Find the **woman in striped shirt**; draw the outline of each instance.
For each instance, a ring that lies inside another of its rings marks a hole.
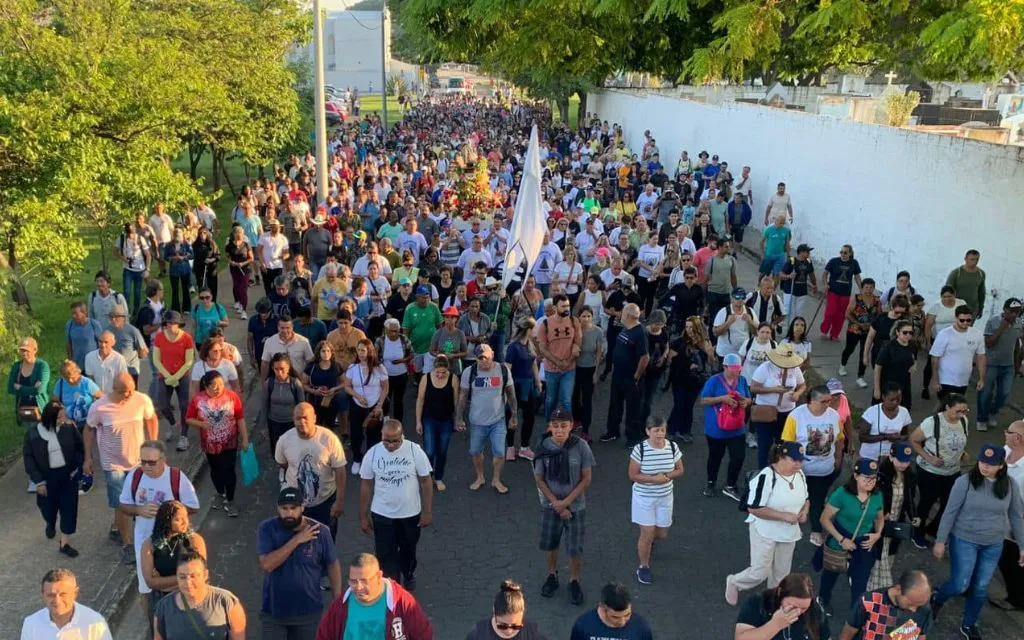
[[[632,521],[641,527],[637,547],[639,562],[636,575],[640,584],[651,584],[652,578],[649,563],[654,540],[665,538],[672,523],[673,503],[673,480],[684,473],[681,452],[675,443],[667,439],[667,422],[663,417],[651,414],[646,423],[647,438],[633,447],[628,468],[629,479],[633,482],[632,493]]]

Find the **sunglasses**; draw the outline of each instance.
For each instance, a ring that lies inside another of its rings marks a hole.
[[[202,300],[212,300],[212,296],[199,296],[199,299]]]
[[[500,623],[495,623],[495,627],[499,630],[504,631],[518,631],[524,628],[523,624],[506,623],[502,623],[498,622]]]
[[[140,463],[141,466],[155,466],[161,462],[161,459],[154,459],[150,460],[142,459],[141,458]]]
[[[914,331],[912,330],[904,330],[899,332],[901,336],[902,335],[913,335]]]
[[[957,318],[957,321],[963,323],[968,323],[972,321],[974,317],[969,317],[963,318],[965,317],[961,317]]]

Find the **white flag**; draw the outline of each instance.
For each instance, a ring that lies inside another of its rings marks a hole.
[[[535,124],[532,129],[523,171],[523,175],[517,197],[507,250],[505,254],[502,287],[506,288],[519,270],[523,262],[527,262],[525,274],[529,274],[544,244],[544,236],[547,230],[541,190],[541,168],[539,156],[538,128]]]

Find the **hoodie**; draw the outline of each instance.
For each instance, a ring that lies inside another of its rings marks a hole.
[[[427,615],[411,593],[390,579],[384,579],[384,591],[382,595],[386,600],[387,607],[385,640],[434,640],[434,631]],[[316,640],[340,640],[344,638],[348,612],[349,599],[352,595],[351,589],[347,589],[342,597],[333,601],[322,618],[316,634]]]

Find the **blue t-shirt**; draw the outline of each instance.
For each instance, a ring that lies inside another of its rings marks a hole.
[[[320,526],[316,539],[301,545],[274,571],[264,574],[261,611],[276,619],[320,613],[323,608],[320,584],[320,578],[329,566],[336,561],[336,551],[328,527]],[[262,522],[257,530],[257,553],[261,555],[270,553],[284,546],[294,536],[294,531],[285,527],[275,516]]]
[[[533,380],[533,366],[535,359],[526,345],[517,341],[509,345],[506,351],[506,361],[510,366],[513,379],[517,381],[526,380]]]
[[[94,395],[99,389],[98,385],[88,377],[81,375],[77,384],[72,385],[63,378],[59,378],[55,384],[53,393],[64,406],[67,417],[75,422],[80,424],[85,422],[90,407],[94,400]]]
[[[571,633],[570,640],[653,640],[653,634],[649,626],[642,617],[634,613],[630,618],[628,623],[622,628],[610,628],[602,622],[595,608],[579,617],[574,624]]]
[[[103,330],[99,322],[90,318],[86,323],[80,325],[71,319],[67,321],[65,329],[66,340],[70,342],[72,347],[72,356],[79,368],[84,370],[86,354],[98,348],[98,339]]]
[[[353,594],[349,596],[348,603],[348,613],[343,640],[358,640],[381,639],[385,638],[387,608],[386,607],[387,594],[385,590],[373,605],[362,605]]]
[[[327,330],[324,322],[316,318],[312,318],[309,325],[303,324],[301,320],[296,319],[293,324],[295,333],[307,338],[312,348],[316,348],[327,336]]]
[[[272,315],[268,316],[267,320],[263,322],[259,314],[255,314],[249,318],[248,325],[248,333],[252,333],[256,360],[260,361],[262,358],[265,340],[277,333],[278,320]]]
[[[641,358],[648,353],[648,341],[643,325],[639,324],[629,329],[621,329],[612,348],[613,384],[634,384],[634,378],[638,364]]]
[[[196,323],[196,329],[194,338],[196,345],[201,345],[209,335],[210,331],[216,326],[219,321],[227,319],[227,313],[224,307],[219,303],[215,303],[208,309],[201,303],[194,306],[192,313],[193,318]]]
[[[739,429],[735,431],[724,431],[718,428],[717,417],[715,409],[716,405],[705,405],[704,410],[704,425],[705,435],[712,438],[721,439],[746,436],[746,429]],[[701,397],[714,397],[726,395],[728,391],[722,375],[718,374],[708,379],[701,392]],[[748,398],[752,397],[747,381],[744,377],[740,376],[737,381],[736,390],[742,396]]]
[[[786,253],[785,248],[786,242],[791,238],[791,232],[789,228],[784,226],[780,228],[773,224],[764,229],[763,233],[763,237],[765,241],[765,248],[764,252],[765,256],[780,256]]]

